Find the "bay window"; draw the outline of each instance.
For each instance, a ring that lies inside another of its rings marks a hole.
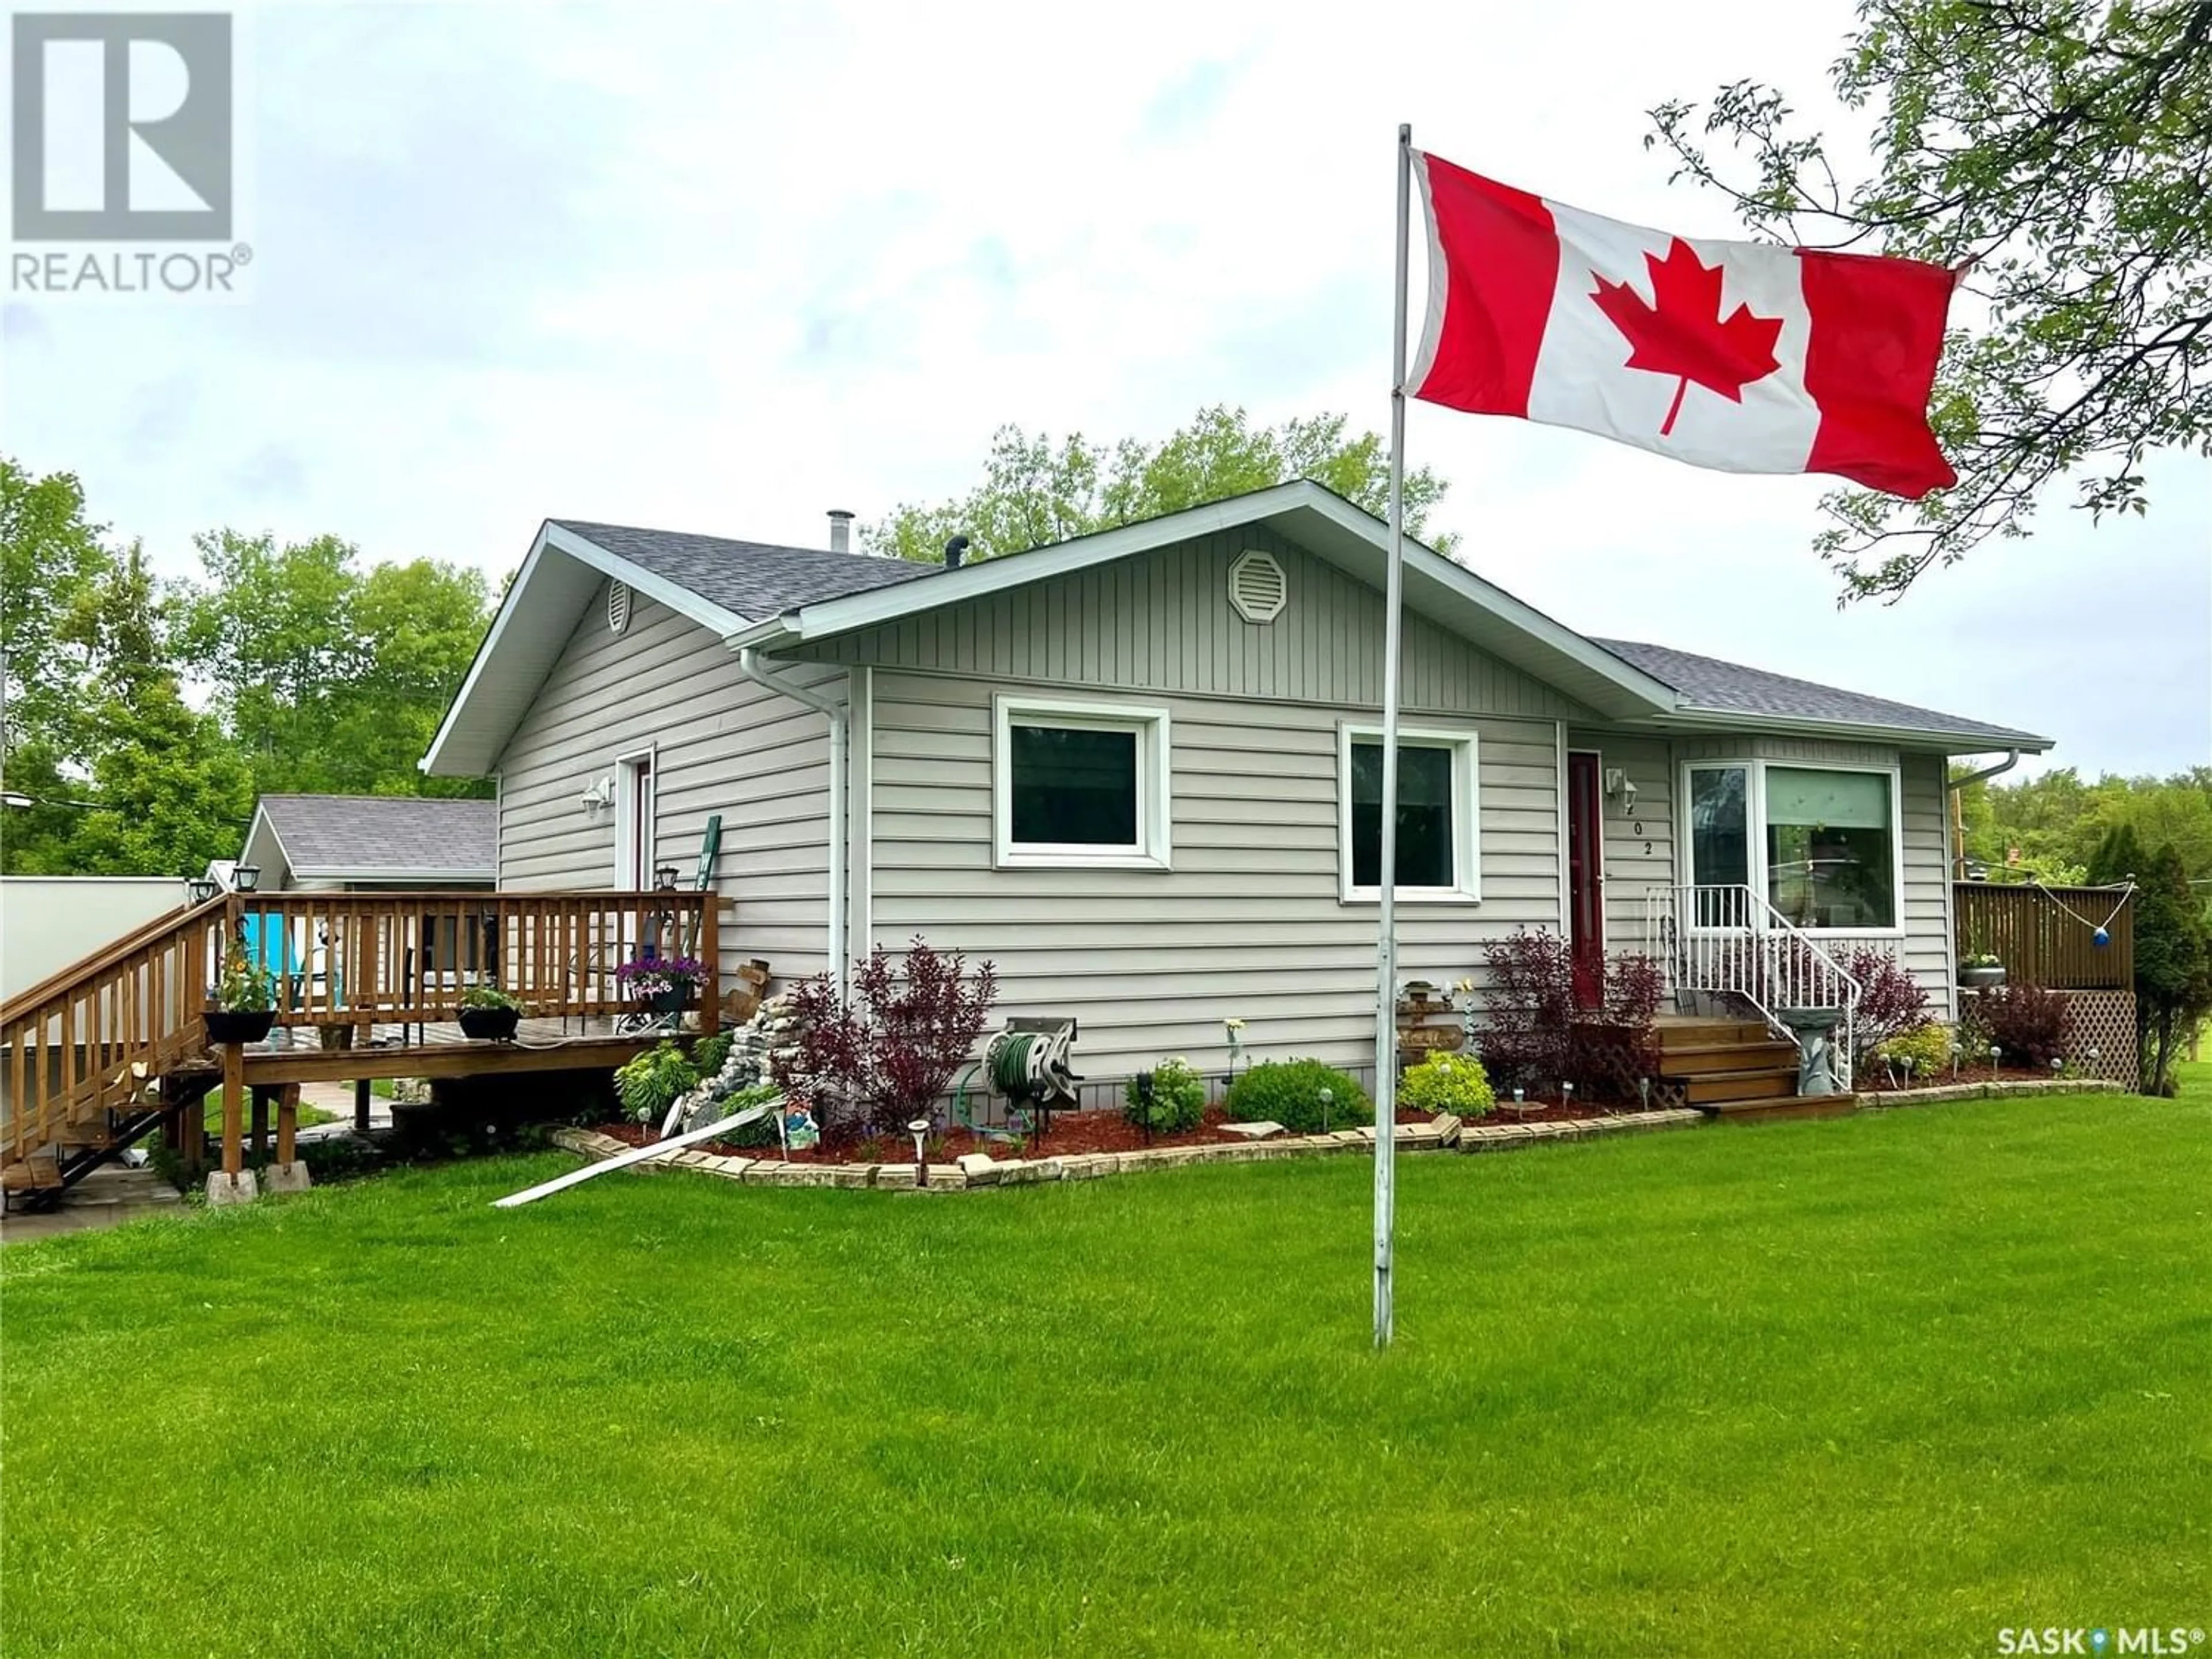
[[[1745,762],[1693,764],[1686,769],[1687,880],[1699,888],[1747,887],[1793,925],[1809,930],[1865,933],[1894,931],[1899,926],[1899,845],[1897,820],[1897,773],[1893,770]],[[1745,919],[1722,893],[1699,897],[1698,921],[1711,926],[1739,925]]]

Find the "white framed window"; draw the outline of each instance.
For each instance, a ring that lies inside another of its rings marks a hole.
[[[1170,861],[1170,716],[1163,708],[1119,702],[1059,700],[1002,694],[994,698],[993,767],[995,864],[1001,867],[1042,866],[1169,869]]]
[[[1899,769],[1745,759],[1692,763],[1683,769],[1685,878],[1692,886],[1747,886],[1794,926],[1810,933],[1889,937],[1902,936],[1903,856],[1899,828]],[[1735,919],[1724,902],[1716,900],[1715,922]]]
[[[1401,902],[1474,902],[1480,900],[1477,739],[1474,732],[1400,726],[1395,897]],[[1339,726],[1339,821],[1340,901],[1347,903],[1379,902],[1382,751],[1380,727],[1346,723]]]

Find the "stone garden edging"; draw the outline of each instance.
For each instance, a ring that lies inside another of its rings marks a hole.
[[[1206,1164],[1248,1163],[1364,1151],[1373,1146],[1374,1129],[1364,1127],[1322,1134],[1001,1161],[977,1152],[929,1168],[927,1192],[950,1192],[1086,1179]],[[1581,1140],[1698,1126],[1714,1121],[1692,1107],[1575,1120],[1520,1123],[1493,1121],[1469,1125],[1447,1113],[1425,1124],[1398,1126],[1398,1149],[1412,1153],[1449,1150],[1469,1153],[1505,1151],[1548,1141]],[[775,1157],[724,1156],[685,1148],[633,1166],[632,1174],[685,1170],[749,1185],[917,1191],[912,1163],[851,1164],[791,1164]],[[1850,1097],[1851,1109],[1882,1109],[1969,1100],[2062,1094],[2119,1094],[2124,1085],[2105,1079],[2038,1079],[1960,1084],[1885,1094],[1861,1093]],[[549,1133],[552,1144],[596,1161],[634,1150],[625,1143],[588,1129],[560,1126]]]
[[[1855,1107],[1861,1109],[1881,1109],[1986,1098],[2005,1098],[2076,1094],[2121,1094],[2129,1092],[2122,1083],[2105,1079],[2041,1079],[1960,1083],[1886,1092],[1861,1092],[1852,1097]]]
[[[1007,1160],[975,1153],[929,1167],[927,1192],[948,1192],[1085,1179],[1206,1164],[1249,1163],[1365,1151],[1374,1145],[1373,1127],[1247,1142],[1219,1143]],[[1705,1121],[1695,1109],[1679,1109],[1554,1122],[1464,1124],[1455,1115],[1442,1114],[1427,1124],[1398,1126],[1397,1149],[1407,1152],[1500,1151],[1546,1140],[1592,1138],[1610,1133],[1687,1127]],[[854,1164],[791,1164],[775,1157],[724,1156],[687,1148],[634,1166],[633,1174],[686,1170],[750,1185],[917,1190],[912,1163]],[[603,1159],[633,1149],[625,1143],[591,1130],[563,1126],[550,1131],[551,1143],[589,1158]]]

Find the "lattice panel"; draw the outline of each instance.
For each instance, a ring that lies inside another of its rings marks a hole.
[[[2062,1029],[2068,1065],[2087,1074],[2115,1080],[2131,1091],[2139,1087],[2136,1031],[2136,1001],[2133,991],[2099,990],[2062,993],[2067,1006]],[[2094,1067],[2087,1060],[2087,1051],[2094,1046],[2100,1053]]]

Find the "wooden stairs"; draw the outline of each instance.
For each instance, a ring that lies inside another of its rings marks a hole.
[[[1832,1115],[1850,1109],[1850,1096],[1799,1096],[1800,1055],[1794,1042],[1775,1036],[1760,1019],[1723,1017],[1662,1016],[1656,1024],[1661,1054],[1659,1073],[1666,1092],[1701,1112],[1736,1121]]]

